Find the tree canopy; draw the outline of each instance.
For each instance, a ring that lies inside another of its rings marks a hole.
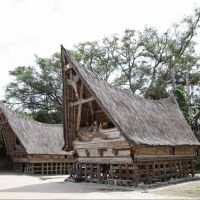
[[[28,66],[20,66],[12,71],[10,71],[10,75],[14,77],[14,81],[9,84],[6,89],[5,97],[7,104],[12,106],[19,111],[23,111],[23,112],[31,115],[33,119],[43,122],[54,123],[60,123],[62,120],[62,76],[60,64],[60,54],[56,53],[50,58],[41,58],[35,55],[36,61],[36,67]]]

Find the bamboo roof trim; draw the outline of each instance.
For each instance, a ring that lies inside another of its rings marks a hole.
[[[70,65],[80,76],[82,80],[86,86],[92,94],[95,99],[106,113],[110,119],[125,137],[131,142],[135,144],[156,145],[167,145],[171,146],[188,145],[200,145],[198,141],[186,121],[174,97],[170,97],[162,100],[151,100],[138,96],[132,94],[117,87],[111,85],[100,79],[85,67],[73,59],[67,51],[63,48],[64,54]]]

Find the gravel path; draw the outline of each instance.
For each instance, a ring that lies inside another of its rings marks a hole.
[[[198,181],[170,186],[155,189],[147,190],[130,190],[126,191],[118,190],[108,190],[105,185],[94,184],[90,183],[81,183],[63,182],[67,176],[58,176],[50,177],[47,179],[41,177],[22,175],[17,174],[8,172],[9,173],[3,172],[5,173],[0,173],[0,199],[175,199],[196,198],[196,196],[190,195],[186,196],[178,194],[173,192],[173,187],[177,188],[182,188],[182,184],[185,188],[192,184],[192,187],[196,187],[200,182]],[[200,199],[200,192],[199,197]]]

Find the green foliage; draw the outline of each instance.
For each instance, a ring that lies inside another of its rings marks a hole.
[[[6,96],[5,94],[7,104],[14,106],[15,109],[24,113],[28,113],[27,116],[32,116],[32,118],[38,121],[50,123],[61,123],[62,119],[62,79],[60,63],[60,54],[56,53],[50,58],[41,58],[36,55],[36,67],[27,66],[29,67],[21,66],[18,67],[12,71],[10,71],[10,75],[14,77],[14,81],[9,84],[6,89]]]
[[[101,42],[96,42],[98,41],[81,43],[79,45],[75,46],[75,48],[72,52],[72,53],[76,60],[82,63],[88,67],[91,71],[102,79],[106,81],[110,81],[108,80],[112,72],[116,69],[116,65],[115,64],[114,59],[109,51],[109,46],[106,39],[105,39]]]
[[[194,165],[196,170],[199,171],[200,171],[200,157],[198,156],[194,161]],[[199,189],[200,189],[200,188],[199,187]]]
[[[186,94],[184,87],[182,85],[178,85],[180,86],[177,86],[175,92],[174,90],[174,94],[181,110],[182,110],[184,115],[188,122],[190,122],[190,117],[187,103]]]
[[[194,133],[200,142],[200,97],[198,94],[195,99],[194,97],[194,99],[191,110],[192,116],[191,121],[190,125],[191,124],[192,129]]]
[[[193,78],[195,86],[196,82],[195,77],[199,76],[199,71],[196,75],[192,69],[198,66],[199,58],[196,54],[195,49],[196,44],[193,39],[196,34],[199,24],[200,13],[198,8],[196,9],[193,16],[186,17],[179,23],[173,25],[170,29],[163,33],[159,33],[156,28],[146,27],[143,32],[129,29],[126,30],[122,36],[114,35],[113,36],[104,38],[100,41],[87,42],[77,45],[73,52],[78,61],[85,64],[96,74],[101,78],[120,87],[128,89],[133,93],[141,94],[148,98],[157,99],[165,98],[176,89],[176,84],[185,84],[186,80],[185,79],[186,73],[190,73],[190,78]]]
[[[40,110],[42,111],[35,112],[31,114],[31,117],[36,120],[42,122],[46,123],[50,123],[54,124],[61,123],[61,115],[60,111],[54,112],[47,112],[47,110]]]

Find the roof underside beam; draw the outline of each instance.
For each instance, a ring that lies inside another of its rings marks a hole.
[[[70,107],[76,106],[82,104],[95,100],[94,97],[89,97],[91,98],[83,99],[82,99],[76,102],[70,103],[69,104]]]

